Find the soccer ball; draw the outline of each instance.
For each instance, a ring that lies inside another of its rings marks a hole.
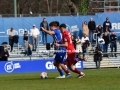
[[[42,72],[40,75],[41,80],[42,79],[44,79],[48,78],[48,74],[46,72]]]

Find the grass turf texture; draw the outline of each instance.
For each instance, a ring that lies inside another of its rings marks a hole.
[[[72,75],[72,77],[63,79],[55,79],[55,77],[59,75],[58,72],[53,72],[48,73],[48,76],[50,76],[46,79],[40,79],[40,73],[36,73],[18,74],[12,74],[0,75],[0,90],[120,90],[120,69],[103,69],[99,70],[83,70],[83,72],[87,75],[83,78],[76,78],[77,74],[73,73],[71,73]]]

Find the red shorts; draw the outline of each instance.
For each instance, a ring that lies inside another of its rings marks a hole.
[[[75,60],[75,53],[68,53],[67,56],[68,54],[67,59],[68,65],[70,65],[74,64]]]

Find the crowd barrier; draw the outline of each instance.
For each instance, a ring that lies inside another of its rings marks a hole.
[[[15,73],[25,73],[40,72],[53,72],[57,71],[57,69],[53,64],[53,59],[42,59],[40,60],[30,60],[22,61],[24,60],[19,61],[21,60],[17,61],[4,61],[0,62],[0,74],[4,74]],[[78,62],[75,66],[77,69],[82,70],[83,70],[83,61],[79,61],[81,62]]]

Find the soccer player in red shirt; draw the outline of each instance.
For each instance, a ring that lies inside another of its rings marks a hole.
[[[71,39],[71,35],[69,31],[67,30],[66,29],[66,25],[64,24],[62,24],[59,26],[62,33],[63,44],[57,44],[56,42],[56,46],[62,46],[66,47],[67,51],[67,57],[68,55],[67,60],[67,65],[70,70],[80,75],[77,77],[80,78],[86,75],[82,72],[78,70],[74,67],[74,64],[78,62],[76,61],[75,60],[75,49]],[[79,60],[83,59],[81,57],[80,56]],[[86,59],[83,60],[86,61]]]

